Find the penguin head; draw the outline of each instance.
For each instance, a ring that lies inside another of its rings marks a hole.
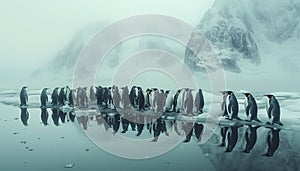
[[[231,91],[227,91],[228,96],[229,95],[233,95],[234,93]]]
[[[50,88],[44,88],[43,91],[46,91]]]
[[[264,96],[268,97],[268,99],[270,99],[275,96],[271,94],[265,94]]]
[[[166,90],[165,94],[167,94],[167,96],[170,92],[170,90]]]
[[[22,89],[26,89],[27,87],[28,86],[23,86]]]
[[[252,94],[248,93],[241,93],[243,94],[247,97],[248,97]]]

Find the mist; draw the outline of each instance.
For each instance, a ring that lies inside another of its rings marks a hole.
[[[0,44],[0,72],[1,88],[10,87],[16,88],[20,87],[26,75],[30,75],[38,68],[44,65],[56,56],[58,52],[66,46],[71,40],[74,35],[81,29],[89,25],[100,23],[108,23],[130,16],[150,13],[168,15],[182,19],[194,25],[196,25],[204,13],[211,5],[213,0],[193,0],[189,1],[179,0],[175,1],[169,0],[164,1],[154,0],[148,0],[144,1],[132,0],[123,1],[111,0],[74,1],[69,0],[63,1],[57,0],[49,1],[29,0],[27,1],[14,0],[1,3],[0,11],[1,29],[0,35],[2,40]]]

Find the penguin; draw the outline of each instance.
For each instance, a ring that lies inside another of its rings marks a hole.
[[[223,115],[222,116],[228,117],[228,113],[226,105],[227,104],[226,100],[227,100],[228,93],[225,91],[219,91],[221,92],[223,96],[222,95],[221,109],[223,111]]]
[[[65,99],[68,103],[69,104],[70,104],[69,100],[70,102],[69,97],[70,97],[71,89],[68,87],[70,86],[66,86],[65,91]]]
[[[27,86],[23,86],[20,92],[20,102],[21,102],[20,106],[27,106],[28,99],[27,90]]]
[[[136,94],[136,86],[132,86],[132,87],[129,94],[130,103],[134,108],[135,106],[135,102],[137,97]]]
[[[103,100],[102,96],[103,98],[103,88],[101,86],[97,86],[99,87],[96,87],[96,95],[97,105],[102,105]]]
[[[195,97],[195,102],[196,112],[200,114],[203,113],[204,103],[204,99],[202,91],[202,89],[199,89]]]
[[[234,119],[241,120],[238,116],[239,109],[239,105],[237,99],[232,91],[227,91],[228,95],[227,99],[226,100],[227,105],[226,103],[226,105],[228,113],[231,114],[230,120],[231,118],[231,120]]]
[[[142,88],[141,87],[137,87],[138,91],[137,101],[138,103],[138,109],[139,111],[143,109],[144,110],[145,109],[144,105],[145,107],[145,99]]]
[[[90,97],[91,101],[95,101],[95,94],[94,87],[92,85],[90,88]]]
[[[253,121],[253,120],[261,123],[261,122],[257,117],[257,113],[258,109],[257,108],[257,104],[253,96],[249,93],[243,93],[245,96],[245,109],[247,118],[249,118],[249,113],[250,115],[250,120],[249,120],[250,122]]]
[[[44,88],[41,93],[40,97],[41,107],[46,107],[48,100],[47,92],[48,88]]]
[[[149,87],[146,91],[145,96],[144,94],[145,98],[145,108],[149,108],[150,106],[150,90]]]
[[[189,115],[187,114],[193,114],[193,98],[192,91],[193,90],[189,89],[187,90],[186,91],[186,96],[184,102],[184,104],[185,114]]]
[[[267,151],[264,155],[264,156],[268,157],[272,157],[277,149],[278,149],[280,142],[280,129],[272,129],[274,128],[270,129],[268,134],[267,137],[266,141],[268,146]]]
[[[80,99],[82,91],[82,88],[80,87],[77,88],[76,101],[76,105],[80,106]]]
[[[180,89],[178,90],[177,91],[175,95],[174,94],[173,107],[173,112],[177,112],[176,108],[177,109],[178,98],[181,91]]]
[[[59,98],[58,91],[59,87],[56,87],[53,91],[51,96],[52,102],[50,103],[54,106],[58,105],[58,96]]]
[[[250,153],[251,149],[252,150],[256,143],[257,139],[257,129],[261,126],[252,126],[250,124],[246,130],[245,134],[246,146],[243,152],[246,153]]]
[[[267,106],[267,111],[268,117],[269,119],[273,118],[271,125],[272,124],[277,124],[283,126],[283,125],[280,120],[280,106],[278,101],[275,97],[274,95],[264,95],[268,97]],[[266,124],[270,124],[270,122],[269,122]]]
[[[80,100],[80,106],[83,107],[87,107],[88,106],[88,102],[87,89],[85,86],[83,89],[82,87],[82,93],[81,91],[79,98],[80,98],[79,102]]]
[[[66,88],[62,87],[64,88],[61,88],[58,98],[58,102],[60,106],[61,104],[63,106],[65,103],[66,98],[65,100],[65,94],[64,89]]]
[[[69,105],[72,106],[74,106],[75,93],[73,92],[76,90],[70,90],[69,97],[68,96],[69,101]]]
[[[112,88],[113,94],[113,98],[112,96],[114,106],[116,107],[114,108],[118,108],[116,109],[120,108],[120,104],[121,98],[118,87],[113,86],[113,90]]]
[[[127,86],[121,88],[124,90],[122,92],[121,102],[122,102],[124,110],[126,108],[128,108],[130,107],[130,102],[129,91]]]
[[[174,103],[174,95],[175,93],[173,91],[169,90],[167,90],[165,94],[166,94],[166,99],[165,112],[172,112]]]
[[[156,101],[155,107],[156,105],[155,112],[156,113],[162,113],[164,112],[164,108],[166,101],[166,97],[163,90],[160,90],[160,92],[157,91],[157,97],[155,103]]]

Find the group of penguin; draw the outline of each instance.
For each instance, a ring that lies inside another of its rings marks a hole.
[[[127,86],[118,88],[117,86],[107,87],[98,86],[95,93],[93,85],[90,88],[90,101],[97,101],[97,105],[104,106],[104,108],[127,108],[131,106],[140,111],[143,110],[154,110],[155,113],[176,112],[181,112],[185,114],[199,114],[203,113],[204,103],[204,97],[201,89],[195,90],[187,88],[180,89],[176,91],[168,90],[164,91],[163,89],[154,88],[148,89],[144,92],[142,88],[138,86],[132,86],[130,92]],[[88,104],[87,87],[82,88],[80,87],[75,90],[71,90],[68,86],[60,88],[60,93],[58,87],[54,88],[51,97],[53,106],[58,105],[66,105],[75,106],[74,101],[76,98],[76,105],[87,108]],[[238,117],[239,109],[239,105],[235,94],[231,91],[219,91],[223,94],[223,99],[221,103],[221,107],[223,112],[223,115],[230,119],[242,120]],[[270,120],[272,117],[272,122],[267,122],[270,124],[274,124],[283,125],[280,120],[280,106],[275,96],[267,93],[268,100],[267,103],[267,115]],[[258,119],[257,114],[258,110],[256,101],[251,93],[243,93],[245,96],[245,106],[246,116],[250,117],[249,121],[253,121],[262,122]],[[27,86],[21,88],[20,97],[21,106],[26,106],[28,101]],[[40,97],[41,107],[45,107],[48,102],[47,92],[48,88],[44,88],[41,93]],[[77,90],[77,96],[74,95]]]
[[[227,116],[230,119],[242,120],[238,117],[239,109],[239,105],[236,97],[232,91],[220,91],[223,95],[223,99],[221,105],[222,110],[223,112],[223,116]],[[263,96],[265,96],[268,98],[267,103],[267,114],[269,119],[272,119],[272,122],[267,122],[267,124],[277,124],[281,126],[283,126],[283,125],[280,120],[280,106],[278,101],[275,96],[270,94],[267,94]],[[243,93],[245,96],[245,109],[247,118],[249,118],[249,114],[251,116],[250,117],[249,121],[253,121],[262,122],[258,119],[257,112],[258,114],[258,109],[257,104],[255,99],[251,93]]]

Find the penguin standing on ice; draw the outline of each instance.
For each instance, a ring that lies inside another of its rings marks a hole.
[[[135,107],[136,97],[137,99],[136,92],[136,86],[133,86],[130,91],[129,96],[130,102],[133,107]]]
[[[123,103],[123,108],[126,109],[124,108],[129,108],[130,106],[130,102],[129,91],[127,86],[120,88],[123,89],[121,100],[122,105]]]
[[[226,91],[219,91],[221,92],[223,96],[222,95],[221,109],[223,112],[223,116],[228,116],[228,113],[226,105],[227,103],[226,102],[228,94]]]
[[[61,88],[58,98],[59,105],[64,105],[65,103],[65,99],[66,101],[65,96],[65,94],[64,89],[66,88],[62,87],[64,88]]]
[[[274,95],[264,95],[268,97],[267,106],[267,111],[268,117],[269,119],[273,118],[271,125],[272,124],[277,124],[282,126],[283,125],[280,120],[280,106],[278,100],[276,99]],[[269,122],[266,124],[270,124]]]
[[[58,99],[59,95],[58,94],[58,89],[60,88],[56,87],[53,91],[51,96],[52,102],[51,103],[54,107],[54,105],[58,105]]]
[[[192,91],[191,89],[187,89],[189,90],[185,90],[187,91],[185,101],[184,99],[184,104],[185,114],[193,114],[193,98]]]
[[[204,100],[202,91],[203,90],[199,89],[196,95],[195,99],[195,103],[196,111],[201,114],[202,113],[203,113],[204,104]]]
[[[239,105],[237,99],[232,91],[227,91],[228,95],[226,102],[227,103],[226,105],[228,113],[231,114],[230,120],[231,118],[231,120],[234,119],[241,120],[238,116],[239,109]]]
[[[248,119],[250,114],[250,121],[249,119],[250,123],[252,120],[259,122],[261,122],[257,117],[257,104],[253,96],[249,93],[243,93],[245,96],[245,109],[247,117]]]
[[[21,102],[20,106],[27,106],[28,99],[27,90],[27,86],[23,86],[25,87],[22,87],[20,94],[20,102]]]
[[[136,88],[138,89],[138,97],[137,95],[138,109],[139,111],[143,109],[144,111],[145,107],[145,99],[142,88],[140,87]]]
[[[95,93],[94,88],[92,85],[90,88],[90,97],[91,101],[95,101],[96,100],[95,97]]]
[[[41,93],[40,97],[41,107],[46,107],[48,100],[47,92],[48,88],[44,88]]]

